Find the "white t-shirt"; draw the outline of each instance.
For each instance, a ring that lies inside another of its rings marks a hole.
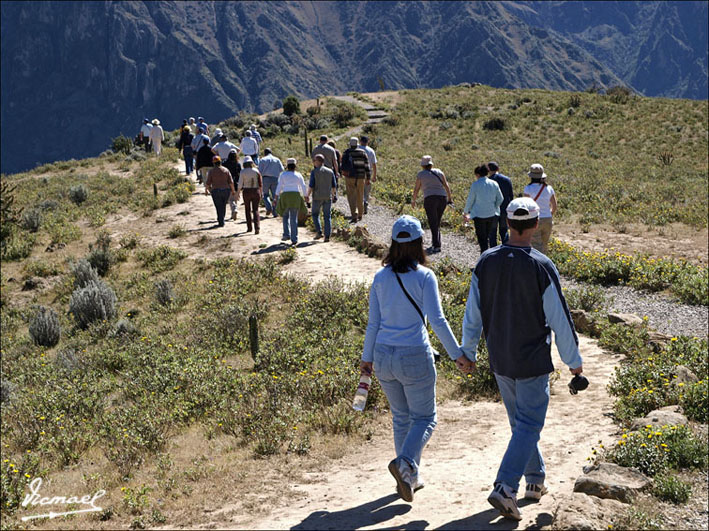
[[[549,185],[546,185],[536,201],[540,209],[540,218],[548,218],[552,217],[550,202],[551,197],[555,195],[553,188]],[[524,194],[529,196],[533,199],[537,196],[542,185],[541,183],[531,183],[524,187]]]
[[[230,142],[226,141],[227,142],[219,142],[213,146],[213,151],[215,151],[223,161],[227,159],[231,150],[236,149],[238,153],[238,147],[234,144]]]
[[[141,134],[142,132],[144,138],[148,138],[152,129],[152,124],[143,124],[141,127]]]
[[[258,154],[259,150],[259,146],[257,141],[253,137],[247,136],[241,140],[241,144],[240,146],[241,150],[244,155],[254,155]]]
[[[377,164],[377,158],[374,149],[368,146],[358,145],[359,148],[364,150],[367,155],[369,163],[371,169],[373,164]]]

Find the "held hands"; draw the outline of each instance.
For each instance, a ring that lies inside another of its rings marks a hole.
[[[462,355],[455,360],[457,368],[463,373],[468,374],[472,373],[476,371],[476,362],[471,361],[464,355]]]
[[[370,362],[361,361],[360,363],[360,367],[361,375],[371,376],[373,372],[373,364],[374,363]]]

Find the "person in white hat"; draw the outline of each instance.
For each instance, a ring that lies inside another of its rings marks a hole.
[[[239,147],[233,143],[228,141],[228,137],[226,134],[220,133],[219,139],[217,143],[212,145],[212,151],[216,154],[220,156],[223,161],[227,159],[231,150],[235,150],[239,153]]]
[[[375,274],[369,296],[369,316],[360,366],[361,374],[371,376],[375,371],[379,382],[388,399],[393,419],[394,444],[396,456],[387,466],[397,483],[397,493],[407,502],[413,502],[414,492],[423,486],[420,470],[422,452],[436,425],[436,370],[434,361],[437,354],[431,346],[427,329],[427,319],[452,360],[468,369],[469,363],[461,351],[442,310],[436,274],[427,267],[427,258],[423,246],[423,230],[418,219],[411,216],[402,216],[393,224],[391,245],[383,262],[384,267]]]
[[[508,241],[483,253],[473,271],[463,322],[463,344],[461,348],[474,370],[480,337],[484,330],[491,371],[495,376],[512,430],[512,435],[498,471],[493,490],[487,500],[506,518],[521,520],[521,514],[517,505],[516,495],[522,475],[526,480],[525,499],[537,500],[548,491],[545,485],[546,470],[538,444],[545,420],[549,398],[549,374],[554,371],[551,355],[551,334],[553,330],[559,355],[572,374],[577,375],[583,372],[577,334],[561,288],[558,271],[551,260],[531,246],[532,237],[538,226],[540,208],[531,198],[523,197],[512,200],[506,209],[510,233]]]
[[[418,172],[412,198],[412,208],[416,208],[416,201],[419,191],[423,188],[424,201],[424,205],[432,237],[432,246],[430,250],[431,253],[437,253],[441,251],[441,241],[440,224],[447,205],[452,203],[452,195],[444,173],[439,168],[433,168],[433,161],[430,155],[422,156],[421,163],[422,170]]]
[[[262,143],[262,137],[258,131],[257,130],[257,125],[255,124],[251,124],[249,128],[251,132],[254,139],[256,140],[260,147]]]
[[[532,246],[539,251],[546,255],[548,251],[548,244],[551,235],[553,224],[552,218],[557,209],[557,202],[555,193],[552,187],[546,183],[546,174],[541,164],[532,164],[528,173],[531,182],[524,189],[524,196],[532,198],[540,207],[539,226],[532,239]]]
[[[214,135],[210,140],[210,146],[213,147],[219,142],[221,141],[223,134],[223,132],[221,128],[217,128]]]
[[[262,195],[262,190],[263,186],[261,173],[254,167],[253,159],[247,155],[243,161],[243,167],[240,173],[237,194],[237,202],[239,197],[239,193],[243,191],[243,196],[247,228],[247,232],[251,232],[253,227],[255,234],[259,234],[260,230],[260,219],[258,209]]]
[[[364,213],[364,193],[365,185],[369,183],[371,178],[369,160],[365,151],[358,147],[359,141],[357,137],[352,137],[349,142],[350,146],[342,155],[342,164],[341,171],[346,180],[346,189],[347,197],[350,209],[351,221],[355,223],[363,218]]]
[[[307,190],[302,174],[296,170],[297,162],[295,158],[288,158],[286,162],[286,170],[280,174],[276,191],[277,213],[283,217],[283,232],[282,241],[286,241],[290,239],[293,245],[298,244],[298,217],[299,213],[307,214],[307,208],[304,200]]]
[[[164,133],[162,128],[158,119],[154,119],[152,122],[153,126],[150,132],[150,139],[153,146],[153,149],[158,157],[161,153],[161,145],[164,138]]]

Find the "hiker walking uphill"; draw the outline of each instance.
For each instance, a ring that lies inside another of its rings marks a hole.
[[[192,144],[194,137],[188,124],[183,127],[178,144],[178,150],[182,151],[185,163],[185,172],[187,176],[192,174],[194,163],[194,153],[192,148]]]
[[[251,130],[247,130],[244,137],[241,141],[240,148],[241,151],[244,156],[250,156],[254,163],[258,164],[259,152],[259,145],[256,139],[252,135]]]
[[[323,165],[334,172],[336,179],[339,172],[339,162],[335,148],[328,144],[328,138],[326,135],[322,135],[319,140],[320,144],[312,150],[311,156],[314,162],[317,155],[323,155]]]
[[[283,164],[279,158],[274,156],[270,148],[264,148],[264,155],[260,160],[258,164],[258,169],[262,176],[263,186],[263,199],[266,210],[266,215],[272,214],[275,218],[277,216],[275,200],[276,196],[276,191],[278,184],[278,179],[280,175],[284,170]]]
[[[487,500],[506,517],[517,520],[522,519],[515,496],[523,474],[527,481],[525,499],[539,500],[547,491],[545,484],[546,470],[538,444],[545,420],[549,399],[549,375],[554,369],[551,358],[551,330],[555,333],[556,344],[562,361],[569,366],[572,374],[579,375],[583,370],[576,332],[560,286],[559,274],[551,260],[530,246],[532,236],[538,225],[539,207],[531,198],[517,198],[508,205],[507,214],[511,232],[508,242],[483,253],[473,271],[463,322],[463,344],[461,348],[474,369],[479,339],[484,331],[491,369],[494,374],[507,412],[512,434],[498,471],[493,490]]]
[[[286,170],[280,174],[276,191],[277,209],[278,214],[283,217],[283,232],[282,241],[286,241],[290,239],[293,245],[298,244],[298,216],[300,211],[307,215],[307,208],[303,198],[307,191],[303,177],[300,173],[296,171],[297,162],[295,158],[289,158],[286,162]]]
[[[355,136],[350,139],[350,147],[343,153],[341,171],[346,180],[346,187],[347,195],[351,216],[351,221],[354,223],[362,219],[364,214],[364,189],[366,184],[370,179],[370,173],[369,160],[365,151],[358,147],[358,140]]]
[[[511,179],[505,175],[499,173],[499,166],[496,162],[492,161],[487,164],[489,173],[488,177],[497,183],[503,195],[503,201],[500,207],[500,213],[496,224],[494,223],[490,234],[489,247],[495,247],[497,244],[497,234],[499,229],[500,243],[505,243],[508,238],[508,231],[506,209],[509,204],[514,198],[513,188]]]
[[[236,145],[228,141],[228,136],[225,134],[221,134],[219,139],[217,143],[212,146],[212,150],[215,154],[219,155],[222,160],[226,160],[232,150],[236,150],[238,154],[239,149]]]
[[[236,195],[231,174],[228,169],[224,168],[221,164],[221,158],[217,155],[213,155],[213,166],[207,174],[207,180],[205,184],[205,194],[211,194],[215,207],[217,215],[217,222],[219,227],[224,227],[224,223],[227,202],[231,194]]]
[[[324,241],[329,242],[331,234],[331,209],[332,203],[336,195],[337,183],[334,172],[329,168],[324,165],[324,156],[320,154],[315,155],[313,163],[315,167],[310,174],[309,184],[305,198],[308,202],[312,194],[312,217],[316,233],[315,239],[323,238],[323,229],[320,223],[320,214],[321,208],[323,213],[324,231]]]
[[[259,146],[259,150],[263,141],[262,138],[261,134],[258,132],[256,124],[251,124],[249,129],[252,133],[252,137],[256,140]]]
[[[212,167],[214,155],[209,145],[209,138],[205,135],[201,135],[196,138],[202,138],[202,145],[197,152],[196,161],[196,168],[199,184],[206,180],[206,175],[207,169]]]
[[[432,237],[432,242],[431,253],[437,253],[441,251],[441,241],[440,224],[447,205],[452,203],[452,199],[451,192],[444,173],[439,169],[433,167],[432,157],[427,155],[422,158],[421,162],[422,170],[418,172],[412,198],[412,208],[416,208],[416,201],[419,191],[423,188],[424,201],[424,205]]]
[[[139,134],[139,139],[141,144],[143,145],[146,152],[151,152],[151,146],[150,133],[153,127],[148,118],[144,118],[143,123],[140,129]]]
[[[210,145],[213,149],[217,143],[221,141],[223,134],[222,130],[220,128],[216,128],[214,136],[211,137],[210,141]]]
[[[375,151],[368,144],[370,139],[366,136],[362,136],[360,139],[360,143],[359,148],[364,150],[367,155],[371,173],[371,178],[369,182],[365,183],[364,196],[364,213],[367,214],[368,210],[369,199],[372,183],[376,182],[377,178],[377,159]]]
[[[237,189],[239,182],[240,174],[242,167],[238,159],[238,154],[236,149],[232,149],[229,153],[227,159],[223,162],[223,166],[227,168],[230,171],[235,189]],[[236,195],[230,195],[229,200],[231,211],[231,220],[237,220],[237,203],[238,199]]]
[[[463,211],[465,220],[473,219],[477,238],[481,253],[488,249],[492,228],[500,212],[499,208],[503,201],[503,196],[497,183],[487,178],[488,169],[483,165],[475,168],[474,172],[477,179],[471,185],[465,207]]]
[[[262,194],[262,181],[261,174],[253,167],[254,163],[250,156],[245,156],[243,163],[243,168],[240,174],[237,195],[238,202],[239,193],[243,192],[243,196],[247,228],[247,232],[251,232],[253,227],[255,234],[259,234],[260,230],[260,221],[258,209]]]
[[[164,133],[162,128],[158,119],[154,119],[152,122],[152,128],[150,132],[150,139],[155,153],[158,157],[161,153],[161,147],[164,140]]]
[[[539,227],[532,237],[532,246],[539,251],[546,255],[548,251],[548,244],[552,230],[553,224],[552,218],[557,209],[557,202],[555,193],[552,187],[546,183],[546,174],[541,164],[532,164],[528,173],[531,182],[524,189],[524,195],[533,199],[540,206]]]
[[[428,337],[426,318],[452,359],[469,366],[442,311],[436,275],[426,267],[427,260],[423,247],[423,232],[419,220],[410,216],[402,216],[393,224],[391,245],[383,263],[384,267],[375,274],[369,297],[369,317],[360,366],[361,374],[371,376],[375,371],[379,382],[388,399],[393,420],[394,443],[396,456],[387,466],[397,482],[397,493],[407,502],[413,501],[414,492],[424,486],[420,471],[422,452],[437,423],[435,394],[437,373],[434,362],[434,353]]]

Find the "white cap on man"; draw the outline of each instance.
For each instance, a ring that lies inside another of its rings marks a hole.
[[[532,198],[526,197],[521,197],[513,200],[509,203],[506,209],[508,220],[524,220],[535,219],[539,217],[539,206]]]

